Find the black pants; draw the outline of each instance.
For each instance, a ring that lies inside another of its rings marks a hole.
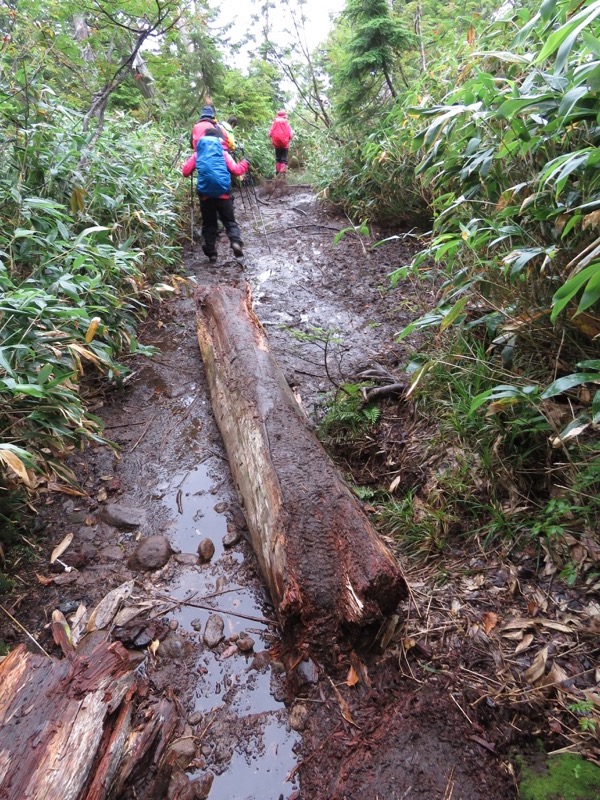
[[[288,160],[288,148],[283,148],[275,147],[275,157],[276,163],[280,163],[287,164]]]
[[[218,219],[220,219],[224,226],[228,237],[232,243],[237,242],[243,244],[240,230],[236,222],[234,214],[234,205],[232,196],[226,199],[220,198],[204,198],[199,195],[202,220],[202,233],[206,249],[210,255],[216,251],[216,243],[218,224]]]

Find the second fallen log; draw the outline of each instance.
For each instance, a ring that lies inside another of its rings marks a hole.
[[[406,585],[395,559],[379,538],[362,509],[311,430],[270,350],[266,335],[252,307],[249,289],[220,285],[199,293],[198,318],[198,339],[208,379],[214,413],[227,450],[231,470],[241,496],[252,542],[282,626],[302,637],[323,643],[344,634],[357,639],[365,629],[380,624],[406,594]]]

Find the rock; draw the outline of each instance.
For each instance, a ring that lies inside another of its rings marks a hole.
[[[195,792],[195,800],[205,800],[208,798],[214,779],[214,774],[209,771],[199,778],[191,782]]]
[[[211,539],[206,538],[202,540],[198,546],[198,556],[201,563],[208,563],[212,558],[215,552],[215,546]]]
[[[251,652],[254,648],[255,644],[255,640],[250,636],[246,634],[242,634],[237,643],[238,649],[242,652],[247,653]]]
[[[164,536],[159,535],[155,535],[143,539],[138,545],[133,553],[129,558],[127,564],[131,569],[146,570],[157,570],[164,566],[168,561],[172,553],[172,549],[170,543]]]
[[[308,720],[309,712],[307,707],[300,703],[297,703],[292,709],[289,716],[289,723],[291,728],[296,731],[303,731],[305,728]]]
[[[195,554],[191,553],[179,553],[174,556],[174,560],[179,564],[185,566],[194,566],[198,563],[198,558]]]
[[[214,507],[214,511],[219,514],[221,514],[228,510],[227,509],[228,507],[226,502],[218,502]]]
[[[109,545],[99,549],[97,554],[99,560],[104,561],[115,561],[123,559],[124,554],[121,548],[115,545]]]
[[[176,740],[170,745],[168,759],[179,765],[184,770],[194,758],[196,754],[196,748],[194,741],[191,737],[184,737]]]
[[[191,726],[195,726],[201,723],[204,717],[203,712],[196,711],[192,712],[188,718],[188,721]]]
[[[232,632],[229,638],[231,642],[236,642],[240,637],[239,633],[235,632]]]
[[[171,631],[173,631],[177,630],[179,626],[179,622],[177,620],[173,619],[169,621],[168,626]]]
[[[166,800],[196,800],[196,792],[188,776],[177,766],[176,766],[170,780],[166,796]]]
[[[96,548],[88,541],[82,543],[78,550],[71,554],[67,553],[65,558],[71,566],[73,566],[79,569],[94,561],[96,557]]]
[[[227,548],[233,547],[235,545],[239,542],[241,538],[241,534],[237,528],[231,524],[227,524],[227,533],[223,537],[222,542],[224,547]]]
[[[310,658],[299,663],[297,670],[300,677],[307,683],[312,684],[317,684],[319,677],[318,669],[314,661]]]
[[[206,645],[211,648],[215,647],[224,639],[224,621],[218,614],[211,614],[208,619],[203,638]]]
[[[134,529],[146,524],[146,511],[137,507],[119,503],[109,503],[103,510],[102,515],[103,519],[108,523],[120,529]]]
[[[257,671],[261,671],[266,669],[270,665],[271,661],[270,654],[266,649],[257,653],[251,663],[250,668]]]
[[[191,649],[190,643],[181,636],[176,634],[171,634],[161,643],[157,651],[157,655],[161,658],[166,658],[174,660],[183,660]]]
[[[192,628],[196,631],[201,631],[203,624],[201,619],[197,618],[193,620],[192,620],[190,624]]]

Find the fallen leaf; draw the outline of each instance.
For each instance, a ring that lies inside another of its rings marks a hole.
[[[350,667],[346,681],[346,684],[351,687],[359,683],[360,679],[358,674],[352,665]]]
[[[237,644],[232,644],[222,652],[220,656],[220,660],[224,660],[230,657],[235,654],[238,650]]]
[[[396,488],[397,488],[401,481],[402,477],[401,475],[397,475],[391,482],[388,490],[390,493],[394,492]]]
[[[71,543],[73,539],[73,533],[68,533],[58,545],[54,549],[52,552],[49,563],[52,564],[67,550]]]
[[[36,573],[36,577],[39,583],[45,586],[52,585],[50,584],[54,583],[54,577],[47,577]]]
[[[134,581],[130,580],[117,587],[106,595],[94,609],[87,624],[86,629],[89,632],[102,629],[108,626],[113,620],[121,604],[126,598],[130,596],[134,586]]]
[[[523,674],[523,676],[527,682],[533,685],[544,675],[548,654],[549,648],[546,646],[536,654],[531,665]]]
[[[102,502],[106,501],[108,494],[107,496],[107,491],[103,486],[98,492],[96,498],[98,502]]]
[[[355,727],[360,728],[355,722],[352,717],[349,707],[347,703],[333,682],[331,680],[331,683],[337,698],[342,716],[345,720]]]
[[[60,610],[55,610],[52,615],[52,626],[51,624],[53,638],[55,642],[61,649],[65,656],[74,649],[71,630],[67,621],[63,614]]]
[[[149,652],[151,653],[151,655],[155,656],[158,649],[160,645],[160,641],[158,639],[154,639],[150,644],[148,648]]]
[[[86,497],[87,493],[73,487],[66,485],[59,484],[53,481],[47,481],[47,487],[49,491],[57,493],[61,493],[79,497]]]
[[[531,644],[534,638],[534,635],[530,633],[526,633],[515,649],[514,654],[517,655],[526,650]]]
[[[569,679],[569,676],[564,669],[555,662],[553,662],[551,669],[538,684],[541,687],[560,688],[563,683]]]
[[[126,607],[117,612],[114,618],[114,623],[115,627],[122,627],[146,610],[154,608],[157,604],[155,601],[147,601],[142,603]]]
[[[484,630],[487,636],[495,628],[498,622],[498,615],[494,612],[485,612],[483,616]]]

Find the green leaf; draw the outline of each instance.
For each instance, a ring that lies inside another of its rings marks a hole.
[[[566,376],[555,381],[547,387],[541,395],[541,399],[547,399],[563,393],[579,385],[591,382],[595,382],[600,383],[600,372],[598,373],[576,373]]]
[[[443,331],[452,325],[461,315],[469,300],[469,296],[465,296],[460,298],[445,316],[440,326],[440,331]]]
[[[16,228],[13,234],[13,238],[17,239],[18,238],[22,238],[34,236],[38,233],[35,229],[30,229]]]
[[[596,424],[600,422],[600,391],[597,391],[594,395],[592,402],[592,421]]]

